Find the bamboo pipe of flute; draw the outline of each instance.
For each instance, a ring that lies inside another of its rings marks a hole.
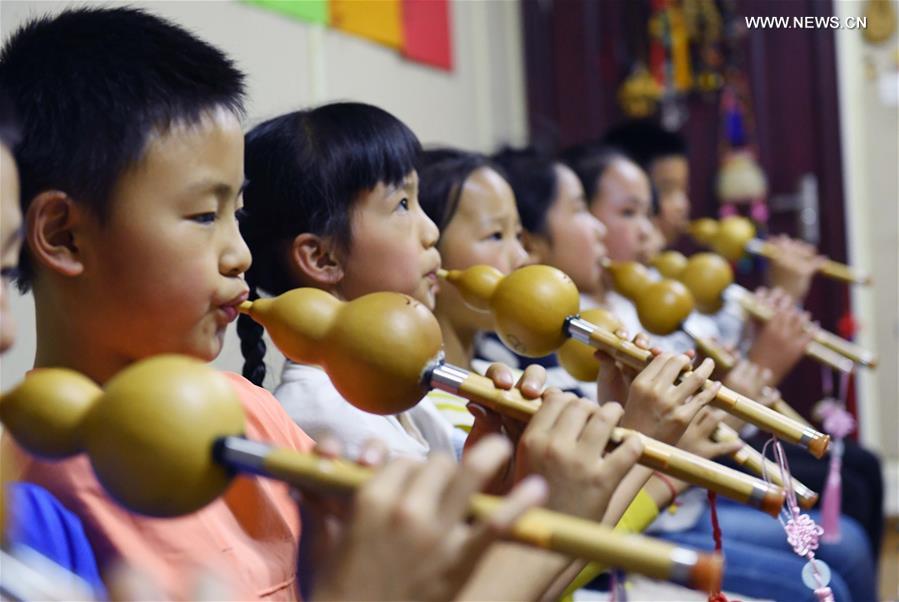
[[[719,254],[735,262],[745,251],[771,259],[776,257],[780,252],[770,242],[757,238],[755,226],[746,218],[738,216],[730,216],[719,221],[703,218],[692,222],[688,227],[688,231],[697,242],[710,246]],[[860,273],[849,266],[827,258],[817,271],[824,275],[843,282],[866,285],[873,284],[870,275]]]
[[[623,341],[609,330],[579,318],[579,294],[572,280],[558,269],[544,265],[529,265],[506,275],[488,266],[475,266],[459,271],[441,270],[438,275],[457,287],[468,305],[477,310],[491,312],[497,324],[498,334],[504,343],[523,355],[540,356],[556,351],[567,337],[603,350],[635,369],[642,370],[651,359],[652,354],[628,341]],[[817,457],[822,457],[829,445],[830,437],[805,425],[797,423],[755,401],[722,386],[711,404],[760,428],[806,448]],[[712,381],[706,381],[705,387],[712,386]]]
[[[766,476],[774,483],[782,487],[784,483],[778,466],[770,460],[763,457],[761,453],[746,443],[742,447],[731,455],[732,459],[744,467],[761,476]],[[818,499],[818,494],[795,478],[791,476],[791,484],[801,506],[805,509],[813,508]],[[729,441],[739,439],[739,433],[725,424],[720,423],[713,434],[713,439],[718,442]]]
[[[687,258],[676,252],[671,251],[660,254],[653,261],[653,265],[657,267],[664,276],[681,280],[694,295],[698,304],[707,313],[715,312],[722,299],[739,303],[743,309],[758,319],[766,322],[773,314],[773,310],[757,300],[752,294],[737,285],[733,285],[733,273],[731,267],[723,257],[710,253],[699,253]],[[835,369],[848,373],[854,368],[853,360],[866,360],[865,351],[858,348],[851,349],[848,342],[827,333],[826,339],[832,343],[842,341],[847,344],[830,349],[820,342],[825,340],[825,335],[810,342],[802,352],[818,361]],[[818,330],[809,326],[809,332],[816,336]],[[841,350],[847,353],[841,355]]]
[[[619,534],[598,523],[534,507],[525,513],[512,527],[512,536],[519,541],[579,558],[619,567],[651,577],[668,580],[705,591],[716,591],[720,585],[722,562],[719,556],[701,553],[643,536]],[[369,470],[347,461],[325,459],[315,455],[280,449],[238,437],[226,437],[218,441],[216,455],[222,463],[243,471],[269,476],[297,485],[318,487],[340,492],[351,492],[372,476]],[[473,517],[486,518],[501,502],[500,498],[477,493],[471,499],[469,511]]]
[[[726,387],[722,386],[712,405],[789,441],[806,447],[817,458],[823,457],[829,447],[830,437],[808,426],[796,422],[777,412]],[[640,348],[631,342],[620,339],[616,335],[579,318],[570,318],[565,328],[571,337],[584,343],[601,349],[623,363],[639,370],[643,368],[651,359],[652,355],[650,351]],[[709,381],[705,386],[712,386]]]
[[[778,398],[771,406],[774,410],[795,421],[798,423],[805,425],[809,428],[814,428],[810,423],[789,404],[781,398]]]
[[[860,274],[847,265],[827,258],[817,270],[821,274],[840,281],[853,284],[859,284],[867,286],[872,284],[873,280],[871,276],[867,274]],[[770,259],[774,258],[778,253],[777,249],[769,243],[761,239],[753,238],[746,245],[747,251]]]
[[[734,500],[756,507],[773,516],[777,516],[785,500],[785,494],[782,488],[653,439],[635,431],[618,427],[614,429],[611,438],[613,443],[618,444],[628,435],[638,436],[643,444],[643,450],[639,463],[695,485],[709,489]],[[505,415],[526,422],[540,408],[540,402],[523,398],[518,391],[497,389],[491,380],[483,376],[453,367],[452,373],[446,376],[438,373],[431,378],[432,386],[476,402]]]
[[[831,359],[833,354],[828,354],[828,349],[853,362],[871,368],[876,368],[878,360],[875,354],[834,334],[819,328],[812,327],[814,331],[814,337],[806,351],[807,354],[827,363],[844,372],[852,372],[839,365],[832,365],[838,361]],[[750,291],[740,286],[732,286],[725,290],[725,296],[733,296],[748,313],[760,320],[768,320],[773,316],[774,311],[762,303],[758,302]]]

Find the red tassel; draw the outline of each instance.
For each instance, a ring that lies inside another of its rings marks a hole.
[[[722,533],[718,519],[716,502],[717,496],[715,492],[710,490],[707,492],[710,511],[711,523],[715,548],[715,552],[720,555],[722,554]],[[730,602],[723,592],[719,591],[717,592],[709,593],[708,602]]]

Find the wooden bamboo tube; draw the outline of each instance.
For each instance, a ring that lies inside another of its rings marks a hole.
[[[785,500],[785,493],[782,489],[688,452],[661,442],[629,429],[614,428],[611,439],[617,445],[628,435],[638,436],[643,444],[643,451],[639,460],[640,464],[701,487],[712,490],[732,499],[758,508],[773,516],[777,516]],[[511,391],[497,390],[490,379],[476,374],[470,374],[457,388],[446,388],[451,392],[481,404],[493,410],[525,422],[539,409],[539,402],[522,398]]]
[[[445,362],[441,353],[442,337],[435,317],[422,306],[404,295],[385,292],[366,295],[350,302],[343,302],[317,289],[297,289],[275,298],[243,303],[240,309],[265,326],[275,343],[292,361],[318,364],[325,369],[335,387],[349,402],[366,411],[377,413],[396,413],[414,406],[430,388],[438,388],[484,405],[526,423],[539,407],[539,402],[524,398],[517,389],[507,390],[498,389],[490,379]],[[756,480],[750,484],[742,473],[714,463],[716,478],[709,478],[712,469],[705,459],[679,450],[671,451],[660,442],[642,436],[644,450],[639,462],[696,485],[707,487],[734,500],[753,504],[769,512],[783,503],[783,490]],[[670,458],[671,462],[660,462],[659,458]]]
[[[783,487],[784,483],[778,466],[749,445],[745,444],[739,450],[731,454],[732,458],[742,466],[761,476],[765,476],[774,483]],[[795,478],[791,476],[791,483],[800,505],[805,509],[811,509],[817,502],[819,495]],[[739,434],[733,429],[723,423],[718,425],[713,437],[716,441],[729,441],[739,439]]]
[[[834,334],[819,328],[811,327],[813,331],[813,339],[807,349],[806,354],[835,368],[847,373],[852,371],[852,363],[875,369],[878,361],[876,355]],[[765,305],[758,302],[751,292],[742,287],[736,286],[727,290],[724,294],[734,296],[744,309],[751,315],[760,320],[769,320],[773,315],[773,310]],[[845,358],[849,363],[834,358],[835,353],[840,358]]]
[[[654,258],[652,263],[665,277],[679,279],[693,295],[698,309],[704,313],[716,313],[725,300],[731,298],[738,302],[744,310],[758,320],[767,321],[773,316],[773,309],[757,301],[753,294],[741,286],[733,285],[733,273],[728,263],[721,256],[710,253],[697,253],[688,259],[679,253],[672,251],[667,251]],[[852,372],[853,363],[876,368],[877,360],[875,355],[848,341],[819,328],[810,327],[814,337],[804,353],[813,359],[842,372]]]
[[[612,332],[578,317],[579,297],[576,287],[567,275],[550,266],[534,265],[516,270],[498,281],[489,297],[489,307],[497,325],[497,333],[503,342],[521,355],[537,357],[552,353],[569,337],[602,350],[638,370],[646,366],[652,358],[652,354],[630,342],[622,340]],[[822,457],[829,445],[829,436],[794,421],[726,387],[721,387],[712,404],[766,431],[807,448],[816,457]],[[487,266],[476,266],[463,271],[442,272],[441,276],[459,288],[464,300],[488,288],[469,286],[468,282],[482,280],[481,274],[495,271]]]
[[[45,445],[26,449],[38,456],[55,456],[72,442],[88,454],[98,478],[110,495],[132,511],[160,517],[174,516],[198,510],[223,493],[236,472],[256,474],[300,485],[350,492],[372,476],[369,470],[342,460],[324,459],[313,454],[277,448],[243,438],[244,418],[239,399],[228,381],[202,362],[178,356],[158,356],[131,365],[111,380],[104,393],[97,387],[87,387],[84,377],[67,370],[38,370],[0,400],[5,415],[19,417],[24,407],[41,406],[36,415],[53,415],[52,409],[73,397],[65,389],[82,391],[81,407],[89,409],[75,433],[59,431],[60,441],[29,437],[31,433],[44,425],[13,420],[15,440]],[[721,558],[640,536],[621,535],[597,523],[541,509],[528,510],[512,528],[512,537],[521,542],[713,592],[720,586],[722,565]],[[472,497],[470,513],[483,518],[501,502],[498,498],[479,494]]]
[[[774,410],[799,423],[807,426],[810,428],[814,428],[808,420],[807,420],[791,406],[781,398],[777,399],[771,406]]]
[[[630,570],[655,578],[672,580],[699,589],[705,588],[703,582],[709,580],[702,573],[710,570],[691,561],[686,562],[690,575],[686,580],[677,574],[685,571],[670,560],[679,553],[671,546],[646,537],[621,536],[609,537],[610,529],[596,523],[541,509],[531,509],[517,522],[511,533],[516,540],[538,547],[558,551],[575,557],[626,567]],[[302,455],[281,450],[247,449],[259,445],[245,440],[237,440],[226,454],[232,454],[235,463],[244,464],[246,457],[259,458],[266,473],[297,485],[324,487],[334,490],[350,491],[364,483],[370,476],[370,471],[343,460],[324,460],[313,455]],[[470,511],[473,516],[485,518],[499,506],[500,498],[476,493],[472,498]],[[248,470],[254,470],[251,460]]]
[[[595,349],[574,339],[568,339],[558,351],[559,364],[574,377],[584,381],[595,381],[598,375],[599,361],[595,356]],[[730,455],[731,459],[741,466],[762,476],[761,455],[752,448],[744,445],[744,447]],[[591,323],[603,325],[606,329],[614,332],[619,329],[620,325],[608,311],[600,308],[593,308],[582,312],[581,318]],[[811,506],[816,502],[817,495],[799,482],[794,480],[795,490],[800,494],[800,503],[806,503],[811,499]],[[738,437],[737,432],[722,423],[715,434],[716,440],[722,440],[725,435],[731,434],[733,438]],[[772,478],[770,482],[783,486],[782,480]],[[814,498],[802,497],[810,491]],[[804,423],[804,419],[798,417]]]
[[[723,219],[719,222],[706,218],[693,222],[687,230],[697,242],[710,246],[717,253],[735,262],[747,252],[770,258],[776,257],[778,251],[773,245],[756,237],[756,229],[750,220],[740,216],[732,216]],[[836,280],[855,284],[872,285],[872,279],[869,275],[861,274],[844,264],[829,259],[817,270],[821,274]]]

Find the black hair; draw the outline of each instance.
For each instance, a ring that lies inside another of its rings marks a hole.
[[[419,155],[419,202],[422,208],[442,233],[452,220],[458,208],[465,182],[474,172],[483,167],[487,167],[493,169],[502,175],[502,171],[485,155],[448,148],[438,148],[425,151]]]
[[[633,161],[626,153],[617,149],[589,143],[575,146],[563,151],[560,158],[578,177],[583,187],[588,204],[589,204],[598,190],[601,179],[607,169],[618,160]]]
[[[491,158],[502,168],[514,193],[523,228],[527,231],[538,234],[546,234],[546,216],[556,197],[558,190],[558,175],[555,160],[531,147],[518,149],[505,146]]]
[[[237,115],[243,116],[244,76],[222,52],[178,26],[142,10],[131,8],[77,8],[52,16],[41,16],[20,27],[9,39],[0,54],[0,87],[10,94],[22,128],[22,138],[15,151],[21,180],[23,213],[36,194],[49,189],[61,190],[102,220],[107,218],[111,193],[123,172],[141,160],[150,135],[178,123],[195,124],[210,110],[221,106]],[[20,260],[19,290],[28,290],[34,273],[26,252]]]
[[[617,148],[594,143],[586,143],[564,150],[560,157],[564,162],[578,177],[584,189],[588,205],[592,204],[593,199],[599,188],[600,181],[607,170],[617,161],[626,161],[634,163],[645,170],[641,165],[625,152]],[[658,214],[658,196],[656,186],[650,180],[651,196],[651,210],[653,214]]]
[[[687,156],[687,147],[685,139],[679,134],[666,130],[653,121],[644,119],[627,121],[616,126],[607,131],[603,138],[603,143],[608,146],[617,148],[625,153],[644,169],[648,171],[653,161],[657,159],[673,156]]]
[[[11,100],[4,90],[0,89],[0,143],[8,149],[12,154],[20,138],[20,132],[17,121],[15,112]]]
[[[420,177],[420,172],[424,169],[435,163],[453,159],[460,159],[479,154],[452,147],[442,146],[437,147],[430,147],[421,151],[417,157],[416,166]]]
[[[273,118],[253,128],[246,136],[244,206],[241,219],[241,232],[253,256],[253,264],[246,274],[251,299],[257,299],[260,291],[276,296],[294,287],[285,264],[285,245],[303,232],[331,238],[343,251],[351,247],[350,209],[361,193],[371,190],[379,184],[398,185],[414,170],[421,147],[414,133],[396,117],[377,107],[360,103],[334,103]],[[261,385],[265,372],[262,328],[246,315],[238,318],[238,332],[245,361],[242,374],[254,383]]]

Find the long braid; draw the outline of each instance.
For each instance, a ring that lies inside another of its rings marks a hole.
[[[264,328],[247,314],[240,314],[237,323],[237,330],[240,341],[241,352],[244,358],[244,363],[242,372],[243,376],[258,386],[262,386],[266,373],[266,367],[264,361],[266,350],[266,345],[263,338]],[[259,296],[252,273],[247,272],[247,281],[250,290],[249,297],[250,301],[257,300]]]

